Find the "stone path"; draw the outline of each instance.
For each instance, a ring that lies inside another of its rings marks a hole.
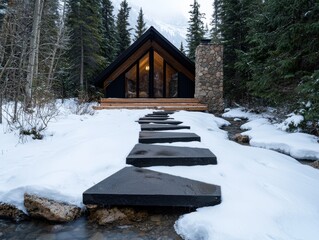
[[[137,121],[141,124],[141,131],[139,135],[139,143],[133,149],[127,158],[127,163],[137,167],[126,167],[92,187],[83,193],[83,203],[101,206],[133,206],[172,207],[187,207],[194,208],[206,206],[212,206],[221,203],[221,190],[220,186],[215,185],[175,176],[141,168],[141,167],[160,166],[187,166],[217,164],[216,156],[207,149],[153,145],[151,143],[165,143],[178,142],[201,141],[199,136],[193,133],[187,132],[159,132],[156,130],[168,130],[185,128],[190,130],[190,126],[181,126],[182,122],[169,119],[169,115],[173,112],[158,111],[147,115]]]

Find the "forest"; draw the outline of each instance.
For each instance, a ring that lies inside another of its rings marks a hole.
[[[119,11],[115,12],[112,0],[0,0],[0,108],[0,125],[3,120],[2,111],[11,117],[8,121],[22,129],[26,128],[22,119],[30,119],[26,121],[35,128],[40,115],[42,129],[55,114],[54,106],[48,107],[56,99],[76,97],[83,102],[97,100],[101,95],[100,89],[96,89],[93,83],[94,77],[109,64],[135,40],[145,32],[147,24],[144,20],[142,5],[135,25],[131,26],[128,20],[131,8],[126,0],[122,1]],[[195,0],[189,7],[189,16],[185,49],[181,42],[180,50],[193,60],[196,47],[204,37],[209,36],[214,44],[224,44],[224,92],[226,107],[237,103],[252,106],[271,106],[304,115],[303,130],[318,135],[319,103],[319,0],[212,0],[213,16],[206,16],[201,13],[200,4]],[[210,26],[204,26],[203,21],[204,17],[212,19]],[[13,111],[9,112],[6,108],[10,102]]]

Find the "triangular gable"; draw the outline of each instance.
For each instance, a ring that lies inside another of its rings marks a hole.
[[[147,52],[151,48],[158,52],[169,64],[173,65],[176,70],[184,73],[189,79],[194,80],[195,76],[195,64],[188,58],[182,53],[171,43],[153,27],[150,27],[140,38],[135,41],[132,45],[116,58],[116,60],[107,67],[95,80],[95,85],[101,87],[105,87],[109,85],[118,76],[124,71],[126,71],[131,65],[133,63]]]

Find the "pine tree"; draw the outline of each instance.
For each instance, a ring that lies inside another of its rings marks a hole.
[[[220,24],[221,26],[221,8],[222,0],[214,0],[213,5],[213,12],[211,26],[212,24],[211,33],[212,41],[216,43],[220,43],[221,41]]]
[[[135,39],[133,40],[136,40],[144,34],[146,30],[146,23],[144,21],[144,16],[142,8],[140,8],[140,9],[137,21],[137,25],[135,27],[135,37],[134,35]]]
[[[185,48],[184,50],[183,42],[181,42],[180,49],[179,49],[184,55],[185,53]]]
[[[247,71],[245,71],[241,65],[241,54],[249,49],[249,45],[246,40],[246,37],[249,31],[248,20],[252,18],[252,7],[255,2],[259,2],[262,0],[222,0],[220,7],[220,25],[217,19],[217,33],[216,31],[217,39],[220,31],[220,37],[224,46],[224,81],[225,97],[232,101],[245,101],[249,97],[247,94]]]
[[[117,17],[116,25],[117,35],[117,55],[121,54],[124,51],[130,46],[131,40],[130,32],[132,29],[130,28],[129,19],[129,12],[132,8],[128,6],[127,0],[123,0],[121,3],[119,11]]]
[[[195,0],[194,1],[194,3],[190,5],[193,9],[189,12],[190,14],[190,18],[188,22],[189,23],[189,27],[187,29],[187,33],[186,38],[187,36],[186,42],[187,40],[188,56],[189,58],[194,61],[195,59],[195,51],[197,46],[199,45],[205,34],[204,25],[202,19],[204,18],[204,14],[200,13],[199,9],[200,7],[199,3]]]
[[[111,63],[115,58],[116,52],[116,43],[117,39],[116,37],[115,20],[113,12],[114,8],[111,1],[109,0],[102,0],[101,4],[102,6],[102,11],[103,29],[104,41],[103,46],[102,46],[107,65]]]
[[[301,85],[305,82],[308,84],[311,79],[312,74],[319,69],[319,56],[316,49],[319,49],[318,34],[319,20],[319,4],[314,1],[302,0],[284,0],[279,2],[274,0],[269,0],[263,3],[260,10],[264,14],[258,14],[250,20],[251,29],[247,39],[253,46],[244,54],[248,57],[246,60],[251,72],[252,78],[248,85],[251,92],[255,95],[276,104],[281,103],[294,102],[298,102],[298,89],[302,89]],[[303,82],[302,79],[309,79]]]
[[[101,46],[102,46],[103,39],[101,21],[99,0],[70,0],[69,3],[68,22],[68,26],[71,31],[70,42],[70,47],[67,55],[69,59],[71,67],[70,72],[70,80],[74,82],[74,85],[78,86],[78,91],[82,94],[87,94],[89,89],[89,83],[104,64],[105,59],[104,59]]]

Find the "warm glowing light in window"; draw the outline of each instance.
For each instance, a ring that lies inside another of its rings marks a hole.
[[[145,68],[146,71],[149,71],[150,69],[149,65],[148,64]]]

